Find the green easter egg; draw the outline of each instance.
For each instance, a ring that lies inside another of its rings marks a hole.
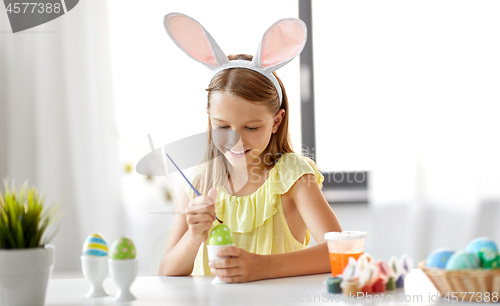
[[[209,238],[209,245],[226,245],[233,244],[233,239],[232,234],[228,227],[227,226],[223,224],[218,224],[211,232]]]
[[[136,251],[135,246],[132,240],[125,237],[121,237],[114,242],[111,248],[111,250],[110,254],[112,259],[116,260],[135,259],[136,257]]]
[[[481,265],[481,262],[478,256],[472,253],[468,253],[463,250],[461,250],[454,253],[449,259],[446,264],[445,270],[450,270],[473,269],[478,269]]]
[[[498,257],[497,258],[497,259],[491,263],[491,269],[500,269],[500,256]]]
[[[500,268],[500,257],[498,253],[492,250],[486,250],[485,252],[481,252],[479,253],[479,257],[481,261],[481,266],[486,269],[496,269]]]

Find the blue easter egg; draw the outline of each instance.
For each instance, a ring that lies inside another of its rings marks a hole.
[[[480,259],[481,263],[481,267],[489,269],[490,268],[497,268],[499,261],[499,254],[497,246],[495,242],[489,238],[485,237],[482,237],[475,239],[468,244],[466,250],[467,252],[476,254]]]
[[[461,250],[456,252],[451,256],[446,264],[445,270],[450,270],[474,269],[479,268],[481,264],[478,255],[464,251],[465,250]]]
[[[426,259],[426,264],[425,262],[426,267],[440,268],[443,269],[446,267],[446,264],[451,256],[455,253],[453,252],[455,251],[447,249],[441,248],[434,251],[430,254],[428,256]]]
[[[498,249],[496,244],[492,239],[485,237],[481,237],[473,240],[467,245],[466,250],[467,252],[472,253],[478,254],[480,252],[484,252],[487,250],[492,250],[498,253]]]
[[[89,235],[85,241],[83,246],[82,253],[83,256],[94,256],[101,257],[108,256],[108,249],[106,241],[103,235],[101,234],[95,233],[90,235]]]

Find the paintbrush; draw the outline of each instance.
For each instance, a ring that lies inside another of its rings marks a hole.
[[[199,196],[201,195],[191,183],[186,177],[183,173],[177,166],[174,161],[170,158],[170,157],[166,152],[166,155],[177,169],[184,178],[189,185],[193,190],[196,195]],[[217,215],[216,218],[220,223],[224,223],[219,219],[217,217]]]

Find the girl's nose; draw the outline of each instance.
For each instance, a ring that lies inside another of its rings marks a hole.
[[[246,147],[246,142],[241,135],[237,129],[233,129],[234,132],[235,130],[234,137],[231,142],[235,145],[232,145],[232,149],[237,150],[244,150]]]
[[[243,149],[244,148],[244,144],[240,133],[238,141],[234,147],[239,149]]]

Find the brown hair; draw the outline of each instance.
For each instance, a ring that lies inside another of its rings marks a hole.
[[[207,109],[209,109],[211,96],[214,92],[226,92],[252,102],[256,104],[265,106],[271,114],[276,114],[280,109],[284,109],[285,113],[276,133],[272,134],[269,144],[261,154],[264,158],[265,165],[274,165],[284,153],[294,152],[289,133],[289,122],[288,101],[285,89],[281,81],[274,71],[273,73],[277,79],[282,91],[282,103],[280,103],[278,94],[273,84],[268,78],[261,74],[252,70],[243,68],[231,68],[220,71],[213,77],[206,91],[208,91],[208,98]],[[207,194],[209,189],[223,184],[228,179],[228,162],[225,157],[212,142],[211,129],[211,121],[209,116],[207,129],[208,135],[207,151],[204,162],[199,166],[203,167],[200,177],[193,183],[201,194]],[[252,60],[252,56],[243,54],[228,56],[229,60]]]

